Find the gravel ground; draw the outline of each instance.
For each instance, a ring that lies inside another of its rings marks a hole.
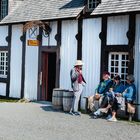
[[[0,103],[0,140],[125,140],[140,140],[140,125],[134,124],[127,122],[123,121],[113,122],[107,122],[106,120],[102,119],[92,119],[87,115],[82,114],[81,117],[76,116],[72,116],[68,114],[63,112],[53,111],[51,106],[49,104],[37,103]]]

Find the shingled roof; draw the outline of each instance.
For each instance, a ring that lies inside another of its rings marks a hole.
[[[118,13],[122,13],[131,12],[140,11],[140,0],[103,0],[98,6],[91,14],[92,15],[98,15],[109,14]]]
[[[35,20],[49,20],[53,19],[68,18],[76,17],[81,12],[84,7],[84,0],[24,0],[24,2],[15,10],[7,16],[1,21],[1,24],[8,23],[14,23],[30,21]]]

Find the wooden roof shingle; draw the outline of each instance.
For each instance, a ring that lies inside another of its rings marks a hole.
[[[92,15],[100,15],[109,14],[120,13],[124,13],[131,12],[140,11],[140,0],[103,0],[91,14]]]
[[[22,4],[15,10],[7,16],[1,21],[1,24],[10,23],[14,23],[30,21],[35,20],[48,20],[64,18],[70,18],[75,17],[81,12],[84,7],[84,1],[86,0],[24,0]]]

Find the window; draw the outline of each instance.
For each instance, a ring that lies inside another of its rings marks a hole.
[[[102,1],[100,0],[88,0],[88,9],[91,10],[92,10],[98,6],[98,4]]]
[[[1,0],[0,7],[0,19],[2,20],[8,13],[8,0]]]
[[[7,78],[8,68],[8,51],[0,51],[0,78]]]
[[[117,74],[119,74],[121,76],[123,84],[124,82],[125,84],[127,73],[128,75],[128,64],[129,60],[128,57],[128,53],[124,52],[118,52],[120,53],[116,52],[111,52],[109,55],[109,71],[111,74],[111,78],[112,78]]]

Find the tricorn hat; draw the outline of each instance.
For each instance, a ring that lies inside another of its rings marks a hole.
[[[76,60],[76,62],[74,66],[82,66],[83,64],[82,60]]]

